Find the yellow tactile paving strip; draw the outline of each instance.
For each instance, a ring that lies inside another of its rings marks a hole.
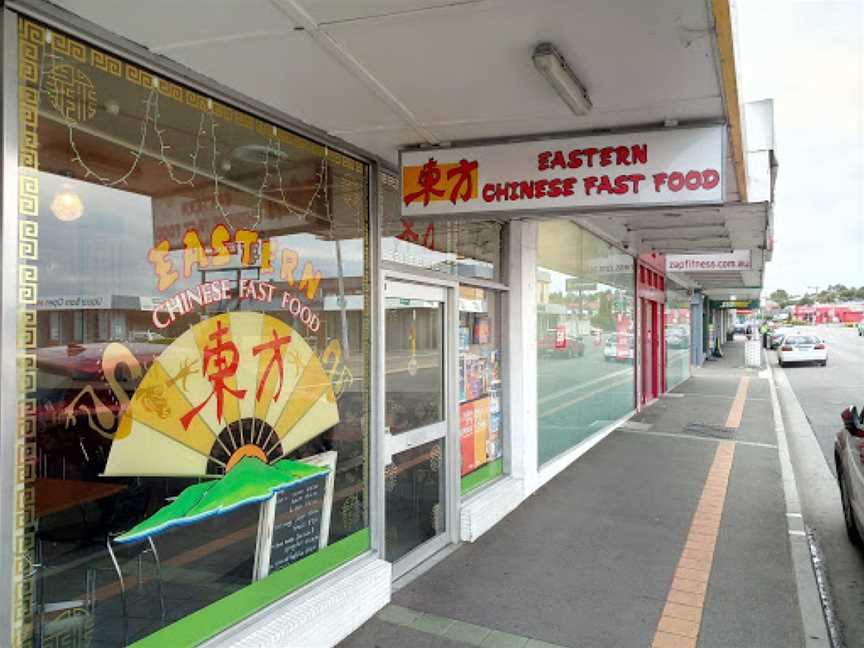
[[[717,539],[735,451],[735,442],[721,441],[718,446],[693,519],[652,644],[652,648],[696,648],[701,624],[705,595],[708,587]],[[741,377],[735,399],[731,406],[726,425],[731,428],[737,428],[740,424],[749,384],[749,377]]]
[[[743,411],[750,380],[749,376],[743,376],[739,382],[738,388],[727,418],[726,425],[727,428],[737,429],[740,425],[742,419]]]

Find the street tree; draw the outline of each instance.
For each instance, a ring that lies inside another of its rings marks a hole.
[[[790,298],[788,292],[784,289],[777,289],[770,294],[769,297],[772,301],[776,302],[781,308],[785,308],[789,303]]]

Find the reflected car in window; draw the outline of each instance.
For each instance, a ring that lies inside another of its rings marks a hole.
[[[109,447],[123,411],[148,368],[165,348],[163,344],[111,342],[61,345],[37,349],[37,404],[41,473],[59,473],[71,478],[70,471],[82,471],[75,477],[83,479],[94,478],[103,470]]]
[[[607,336],[604,346],[604,359],[608,362],[633,362],[635,355],[635,339],[633,334],[614,333]]]
[[[666,327],[665,338],[668,347],[677,349],[686,348],[689,346],[688,331],[684,326],[671,325]]]
[[[541,356],[564,358],[583,357],[585,350],[585,345],[582,337],[554,329],[549,329],[538,342],[538,351]]]

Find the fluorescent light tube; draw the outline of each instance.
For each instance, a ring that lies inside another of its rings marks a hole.
[[[575,115],[585,115],[592,109],[593,105],[584,87],[569,67],[566,61],[557,49],[550,43],[541,43],[535,47],[532,57],[535,66]]]

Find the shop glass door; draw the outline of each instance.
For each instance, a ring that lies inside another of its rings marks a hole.
[[[450,288],[389,280],[385,282],[385,537],[385,558],[394,564],[394,578],[403,574],[449,542],[448,517],[453,478],[448,437],[452,409],[451,384],[451,349],[448,298]]]

